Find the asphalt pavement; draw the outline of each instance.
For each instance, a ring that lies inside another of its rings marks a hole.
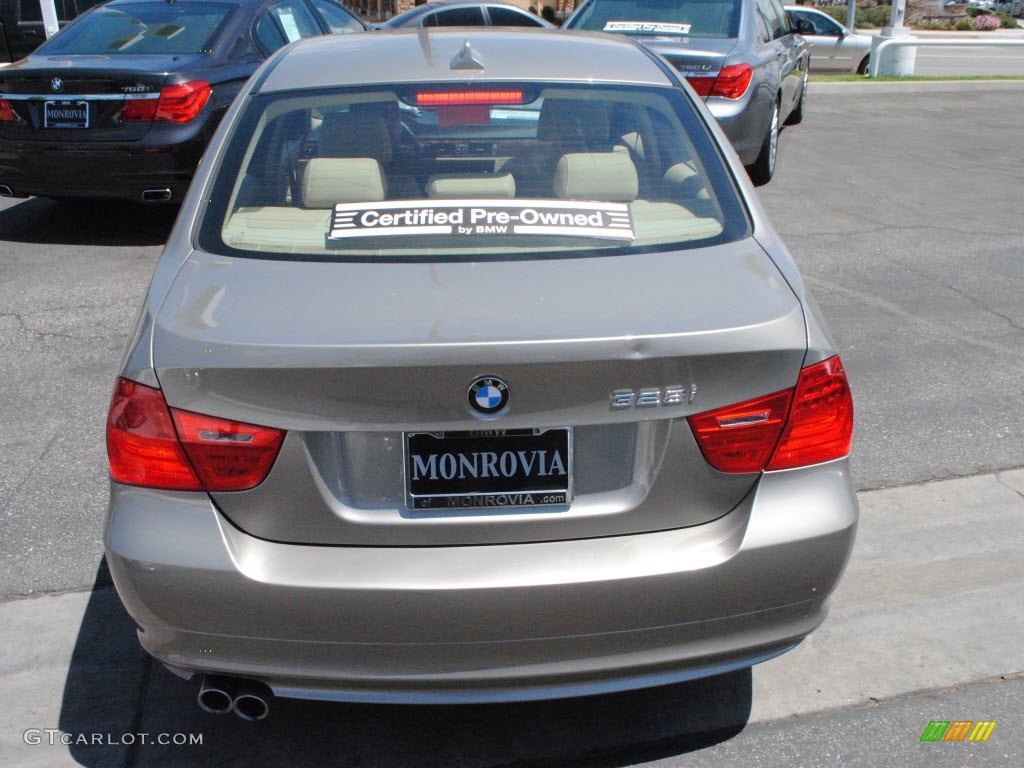
[[[846,221],[842,211],[826,211],[832,230],[787,234],[828,188],[857,182],[856,169],[840,156],[821,172],[819,188],[796,192],[786,185],[787,163],[813,162],[787,130],[778,179],[761,192],[773,204],[773,219],[796,255],[821,304],[827,301],[834,329],[863,378],[854,382],[858,408],[882,415],[918,405],[921,430],[912,436],[877,431],[859,437],[860,475],[871,479],[859,494],[862,520],[851,563],[833,599],[831,617],[796,650],[751,670],[667,688],[575,700],[472,707],[400,707],[274,701],[269,719],[257,724],[203,713],[195,706],[196,684],[177,679],[145,657],[101,563],[87,589],[15,596],[0,605],[0,766],[171,766],[340,765],[364,768],[445,768],[653,766],[900,766],[1009,768],[1024,764],[1024,616],[1021,611],[1024,582],[1024,470],[1007,463],[974,434],[969,457],[950,444],[981,411],[981,398],[1005,397],[1000,424],[977,423],[977,432],[1005,445],[1020,438],[1017,382],[1002,379],[998,360],[1020,357],[1018,307],[1020,264],[1020,201],[990,201],[1004,218],[1002,229],[979,220],[964,222],[962,199],[946,211],[923,208],[906,196],[915,182],[898,174],[860,192],[879,205]],[[899,360],[880,358],[863,336],[850,336],[843,314],[878,309],[878,321],[857,334],[912,334],[915,343],[951,349],[935,318],[907,311],[876,284],[850,289],[833,280],[849,247],[863,260],[877,259],[907,282],[899,290],[926,292],[948,324],[956,325],[957,353],[985,374],[962,391],[930,389],[939,372],[903,373]],[[0,311],[0,323],[32,338],[3,349],[6,395],[36,386],[71,386],[34,380],[16,355],[37,354],[40,345],[72,372],[107,369],[121,342],[110,320],[131,311],[105,303],[86,307],[90,325],[75,324],[67,307],[45,317]],[[69,484],[91,482],[91,465],[77,458],[69,418],[58,409],[5,415],[6,434],[0,436],[0,497],[7,499],[4,535],[13,530],[12,510],[57,510],[31,473],[15,476],[15,452],[62,457]],[[942,162],[949,172],[938,175],[958,197],[971,188],[968,172],[1021,177],[1019,147],[965,147],[965,157],[932,158],[909,137],[902,144],[891,143],[912,162]],[[899,261],[899,252],[916,248],[917,228],[948,226],[950,238],[966,234],[971,240],[949,265],[949,285],[922,281]],[[1007,281],[1006,295],[985,307],[983,328],[960,311],[979,302],[954,276],[993,253],[982,279]],[[932,721],[996,722],[988,741],[920,741]],[[934,114],[955,129],[948,103],[994,87],[1016,101],[1024,87],[970,83],[960,90],[945,84]],[[910,468],[919,481],[893,487],[879,456],[904,454],[922,454],[927,466]],[[64,537],[43,543],[57,571],[64,547],[80,549],[97,535],[69,518]],[[818,88],[848,102],[865,88],[918,89],[932,85],[895,83]],[[5,296],[40,288],[19,283],[19,264],[2,262]],[[108,259],[139,260],[116,238],[94,245]],[[871,390],[871,363],[890,369],[891,388]],[[860,224],[867,217],[886,225],[885,243]],[[128,306],[137,303],[140,285],[118,286]],[[836,147],[859,126],[832,125]],[[831,103],[824,100],[810,113],[827,125]],[[895,209],[909,222],[903,230],[886,217]],[[31,258],[45,259],[49,247],[43,238]],[[43,525],[34,514],[25,514],[19,525]],[[75,358],[84,340],[91,342],[86,358]],[[910,451],[913,440],[925,441],[930,450]],[[81,396],[101,402],[107,394],[89,391]]]

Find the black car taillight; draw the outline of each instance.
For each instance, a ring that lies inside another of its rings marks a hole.
[[[212,92],[212,88],[207,81],[195,81],[182,84],[166,86],[162,89],[158,99],[127,99],[122,109],[122,120],[126,122],[151,122],[149,121],[184,123],[192,120],[201,112]]]

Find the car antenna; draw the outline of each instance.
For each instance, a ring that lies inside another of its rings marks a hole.
[[[470,41],[466,40],[463,47],[452,59],[449,66],[452,70],[475,69],[484,69],[484,64],[478,57],[478,55],[472,48]]]

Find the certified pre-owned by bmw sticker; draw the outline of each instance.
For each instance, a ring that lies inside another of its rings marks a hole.
[[[522,30],[427,28],[301,41],[268,60],[238,96],[206,154],[153,276],[115,384],[106,429],[112,492],[104,540],[112,578],[148,652],[193,686],[203,710],[265,718],[273,696],[367,702],[472,703],[576,696],[665,684],[744,668],[791,649],[820,623],[851,550],[858,513],[849,470],[854,408],[843,364],[793,261],[763,213],[744,168],[678,70],[623,35]]]

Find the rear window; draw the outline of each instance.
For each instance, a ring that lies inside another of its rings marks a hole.
[[[45,44],[39,51],[48,55],[62,54],[95,55],[138,54],[195,54],[209,50],[212,41],[227,18],[238,6],[200,3],[141,3],[109,5],[97,8],[91,13],[78,19]]]
[[[566,27],[648,36],[717,38],[728,39],[738,37],[742,0],[594,0],[585,6]]]
[[[739,239],[749,231],[745,211],[700,117],[679,89],[502,83],[449,89],[404,87],[262,95],[252,98],[229,141],[200,232],[200,246],[213,253],[342,260],[452,260],[575,256],[689,248]]]

